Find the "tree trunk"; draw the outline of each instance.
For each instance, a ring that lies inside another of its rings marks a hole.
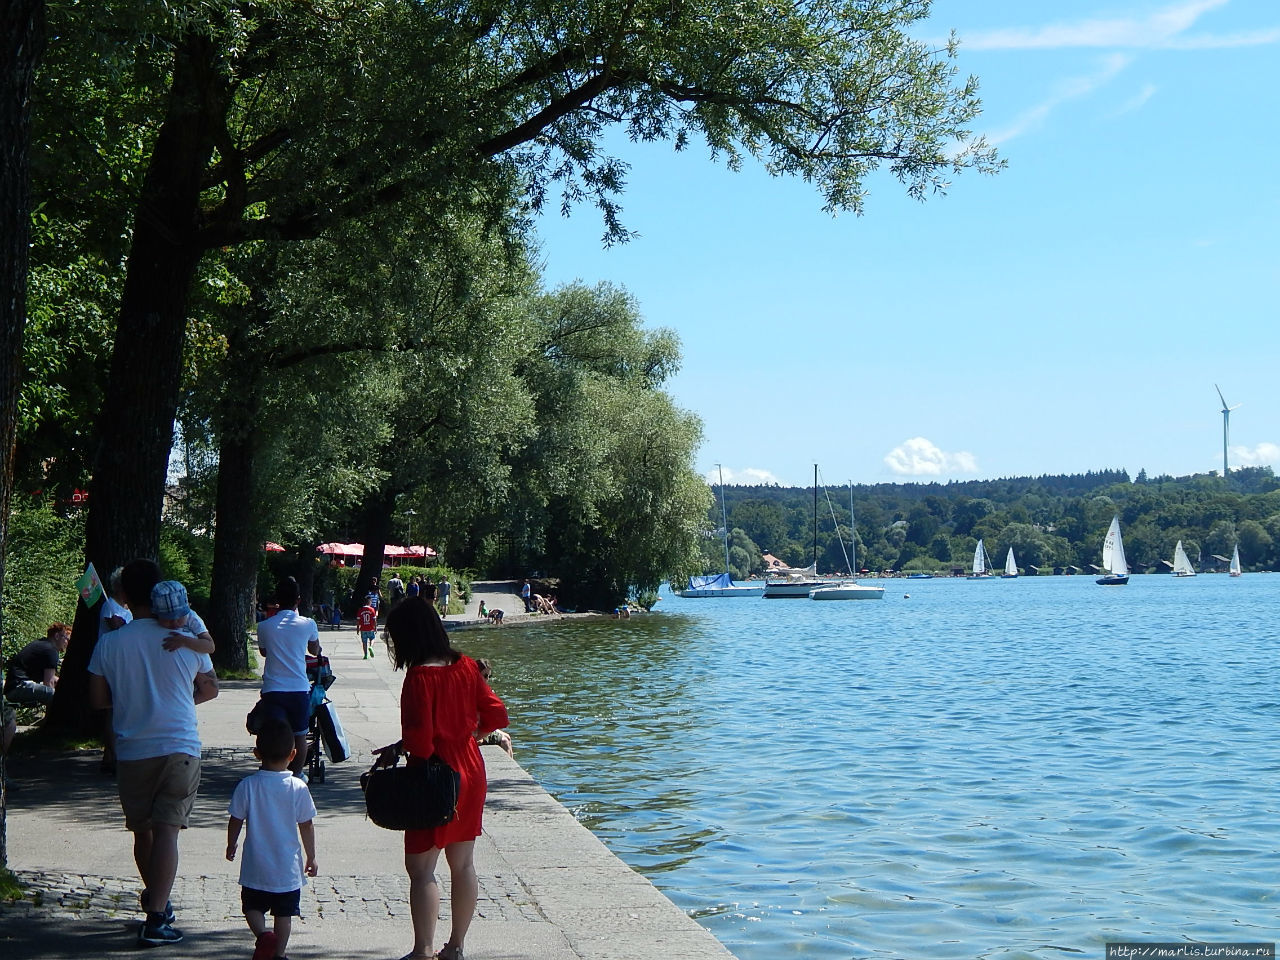
[[[318,542],[297,543],[295,574],[299,587],[300,599],[300,610],[304,615],[315,617],[316,603],[314,595],[316,576],[316,562]]]
[[[361,534],[365,549],[362,559],[361,571],[357,579],[355,592],[358,607],[369,591],[374,576],[379,578],[381,590],[382,570],[386,545],[390,531],[391,517],[394,506],[394,495],[382,490],[371,493],[362,512]]]
[[[0,591],[3,587],[8,522],[13,483],[18,394],[23,371],[22,352],[29,260],[30,183],[29,179],[31,94],[36,68],[44,46],[44,3],[40,0],[7,0],[0,4]],[[3,757],[0,753],[0,867],[7,865],[7,806]],[[0,682],[4,674],[0,663]]]
[[[116,566],[136,557],[157,558],[168,462],[182,374],[182,359],[189,293],[202,252],[198,244],[199,200],[203,173],[213,150],[210,117],[218,112],[210,108],[216,83],[210,39],[192,36],[177,48],[169,110],[157,137],[136,212],[107,389],[96,427],[96,452],[86,527],[86,556],[103,578]],[[57,691],[47,711],[46,725],[91,732],[87,667],[97,639],[97,612],[79,604]]]
[[[257,452],[256,432],[252,429],[260,408],[255,382],[256,367],[250,363],[238,363],[231,357],[219,426],[219,460],[216,499],[216,514],[209,628],[217,646],[214,656],[215,667],[222,671],[245,672],[248,668],[247,625],[253,621],[257,580],[260,533],[254,516]]]

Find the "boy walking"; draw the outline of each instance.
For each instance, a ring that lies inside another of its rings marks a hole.
[[[262,763],[260,770],[238,783],[229,805],[226,859],[234,862],[240,831],[247,821],[249,826],[240,873],[243,914],[256,939],[253,960],[285,958],[293,916],[300,915],[300,892],[307,876],[317,876],[313,819],[317,812],[305,782],[291,774],[289,765],[295,754],[294,737],[288,723],[277,717],[267,721],[257,736],[254,754]],[[273,914],[273,929],[267,930],[266,912]]]
[[[363,660],[372,656],[370,644],[376,639],[377,623],[377,611],[371,603],[367,602],[364,606],[360,608],[356,615],[357,627],[363,646]]]

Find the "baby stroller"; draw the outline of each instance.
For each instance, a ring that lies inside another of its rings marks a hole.
[[[328,657],[307,655],[307,676],[311,684],[310,704],[311,708],[308,729],[305,768],[310,783],[323,783],[325,779],[325,763],[323,753],[327,752],[331,761],[335,763],[345,761],[350,755],[349,746],[334,704],[325,695],[335,679]]]

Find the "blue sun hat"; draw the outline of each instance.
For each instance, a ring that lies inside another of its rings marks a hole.
[[[160,619],[179,620],[186,618],[190,612],[187,593],[183,584],[177,581],[170,580],[157,583],[151,592],[151,606],[153,615]]]

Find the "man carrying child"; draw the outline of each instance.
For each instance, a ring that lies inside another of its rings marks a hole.
[[[88,665],[90,706],[103,710],[114,707],[112,722],[116,737],[118,791],[127,829],[133,833],[134,856],[144,887],[141,898],[146,917],[137,936],[141,946],[181,942],[169,897],[178,868],[178,833],[187,826],[200,780],[200,745],[195,705],[218,696],[218,684],[209,656],[184,645],[170,651],[164,647],[171,630],[158,622],[152,610],[152,590],[160,580],[159,569],[152,560],[135,559],[124,566],[120,580],[134,617],[133,621],[100,637]],[[161,591],[167,621],[186,620],[185,595]]]

